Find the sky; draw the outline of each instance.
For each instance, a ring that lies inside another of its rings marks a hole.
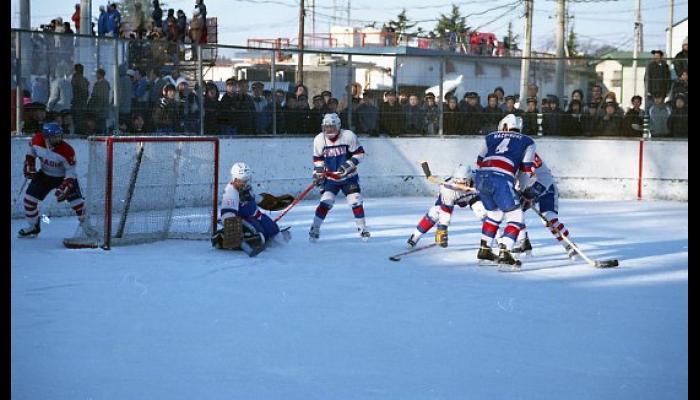
[[[467,24],[472,27],[481,27],[479,31],[494,32],[500,37],[506,35],[508,23],[512,21],[514,33],[524,38],[523,5],[516,0],[470,1],[457,1],[437,0],[427,5],[423,0],[386,0],[376,7],[370,0],[333,0],[324,2],[319,1],[316,6],[315,33],[328,32],[334,13],[332,4],[337,4],[340,9],[336,15],[346,23],[347,1],[351,3],[350,15],[353,25],[361,27],[376,21],[379,28],[384,23],[396,18],[402,7],[407,10],[407,16],[414,21],[424,21],[418,25],[426,31],[434,29],[439,14],[450,14],[452,4],[459,5],[462,15],[468,15]],[[298,0],[206,0],[208,16],[218,16],[219,28],[219,43],[245,45],[248,38],[297,38]],[[574,29],[581,42],[597,46],[612,45],[624,50],[632,50],[635,0],[604,1],[600,0],[569,2],[569,14],[573,16]],[[664,0],[642,0],[642,19],[644,26],[644,50],[665,49],[665,31],[669,17],[668,12],[669,2]],[[556,2],[551,0],[536,0],[533,27],[533,49],[542,51],[554,42],[556,18]],[[68,21],[78,0],[32,0],[32,26],[37,26],[59,16]],[[183,9],[189,17],[194,6],[194,0],[166,0],[163,8]],[[688,1],[675,1],[673,23],[688,17]],[[12,27],[19,27],[19,0],[12,0]],[[311,34],[313,27],[312,14],[308,10],[305,31]],[[107,2],[93,1],[93,17],[97,16],[98,6]],[[230,12],[233,4],[236,13]],[[307,0],[307,10],[312,1]]]

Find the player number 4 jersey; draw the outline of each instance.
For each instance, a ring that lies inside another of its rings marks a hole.
[[[531,173],[532,171],[535,153],[535,142],[529,137],[516,132],[511,132],[497,131],[486,135],[484,145],[478,156],[477,161],[480,171],[490,171],[499,173],[507,176],[514,180],[518,171]]]

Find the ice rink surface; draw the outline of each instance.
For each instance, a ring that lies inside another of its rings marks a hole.
[[[505,273],[475,263],[481,227],[470,210],[457,208],[449,231],[449,248],[432,248],[392,263],[387,257],[404,249],[406,239],[434,199],[430,198],[368,198],[364,204],[372,240],[363,244],[356,233],[351,211],[341,196],[325,222],[319,243],[311,244],[306,238],[316,201],[304,201],[281,220],[281,226],[291,225],[293,237],[288,245],[269,248],[253,259],[243,253],[213,250],[208,241],[174,240],[107,250],[67,250],[60,241],[74,233],[77,218],[52,218],[37,239],[16,239],[23,220],[12,220],[11,275],[11,390],[13,399],[633,399],[685,399],[688,395],[688,202],[560,200],[560,217],[581,249],[594,259],[619,258],[620,268],[594,269],[582,261],[571,263],[534,212],[525,213],[534,249],[532,257],[523,257],[523,272]],[[432,230],[419,244],[434,240]]]

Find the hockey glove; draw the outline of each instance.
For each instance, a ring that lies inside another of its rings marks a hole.
[[[30,180],[34,178],[36,174],[35,161],[35,157],[30,155],[27,155],[25,159],[23,172],[24,172],[25,179],[26,178]]]
[[[74,186],[74,178],[66,178],[58,187],[54,193],[56,197],[58,202],[64,201],[73,190]]]
[[[288,194],[277,197],[267,193],[261,193],[262,199],[257,205],[261,208],[270,211],[278,211],[283,209],[289,205],[294,199],[294,197]]]
[[[527,199],[534,202],[546,191],[546,187],[539,182],[535,182],[533,185],[527,188],[522,192],[522,196]]]
[[[435,236],[435,242],[440,246],[444,248],[448,247],[448,237],[447,226],[443,225],[438,225]]]
[[[325,176],[324,171],[324,167],[315,167],[314,170],[313,178],[315,183],[317,187],[322,187],[325,182],[326,177]]]
[[[336,173],[342,177],[351,172],[355,167],[354,163],[351,162],[353,161],[348,160],[343,164],[339,167]]]

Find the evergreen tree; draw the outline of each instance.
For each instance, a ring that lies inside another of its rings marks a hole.
[[[577,37],[574,31],[573,24],[572,25],[569,32],[566,44],[567,49],[570,57],[575,57],[580,55],[578,49]]]
[[[148,0],[122,0],[121,2],[117,3],[117,7],[121,16],[122,26],[131,31],[134,29],[133,22],[133,15],[135,8],[135,3],[140,3],[142,11],[144,14],[144,20],[146,27],[150,24],[151,18],[150,18],[152,10],[152,2]]]
[[[441,13],[435,29],[437,32],[439,37],[443,38],[447,36],[452,32],[463,33],[468,32],[471,28],[467,26],[466,17],[462,16],[457,6],[453,4],[451,12],[449,16],[442,14]]]
[[[513,33],[512,24],[512,20],[510,23],[509,21],[507,35],[504,39],[505,47],[508,49],[512,49],[514,50],[518,48],[518,45],[519,35],[514,35]]]
[[[414,36],[416,33],[408,31],[417,25],[417,23],[411,23],[406,15],[406,11],[407,10],[403,9],[398,15],[396,20],[391,20],[388,22],[388,26],[394,29],[399,37],[408,36]],[[419,28],[419,32],[423,30]]]

